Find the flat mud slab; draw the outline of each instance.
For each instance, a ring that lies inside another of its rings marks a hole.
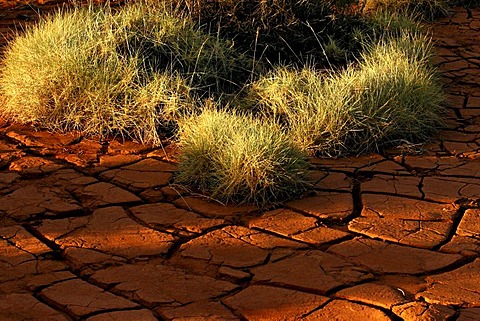
[[[480,85],[480,11],[457,8],[454,15],[432,24],[437,47],[435,62],[439,67],[449,100],[447,113],[448,129],[441,132],[437,140],[413,150],[406,147],[361,157],[340,159],[311,159],[312,170],[310,176],[314,189],[309,195],[276,208],[261,210],[254,206],[224,206],[189,192],[174,184],[174,174],[177,167],[178,151],[174,145],[157,148],[113,139],[106,143],[74,133],[60,135],[5,121],[0,123],[0,320],[325,320],[480,320]],[[13,26],[34,23],[38,8],[46,12],[59,3],[50,1],[47,6],[13,6],[4,1],[0,13],[0,31],[7,36]]]

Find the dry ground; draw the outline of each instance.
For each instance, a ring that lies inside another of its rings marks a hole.
[[[433,143],[423,146],[412,146],[357,158],[335,159],[312,159],[311,179],[315,182],[315,191],[303,199],[287,203],[284,207],[266,212],[251,206],[227,207],[190,194],[171,184],[176,165],[176,148],[155,149],[129,142],[112,141],[104,144],[72,134],[64,135],[35,131],[30,127],[4,122],[0,131],[0,320],[326,320],[480,320],[480,9],[469,12],[459,7],[453,16],[434,23],[435,39],[439,47],[437,60],[450,102],[448,113],[449,128]],[[13,24],[34,21],[36,13],[27,7],[12,9],[0,8],[0,30],[5,36]]]

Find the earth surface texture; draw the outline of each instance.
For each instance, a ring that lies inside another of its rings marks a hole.
[[[311,159],[311,178],[316,190],[304,198],[287,203],[280,209],[263,211],[253,206],[224,206],[189,193],[172,183],[178,153],[173,145],[155,149],[134,143],[113,140],[105,144],[73,134],[59,135],[3,121],[0,130],[0,320],[380,320],[447,320],[470,321],[480,319],[480,12],[457,7],[450,16],[432,24],[437,50],[436,61],[449,99],[448,126],[433,143],[421,146],[405,146],[379,154],[341,159]],[[39,15],[55,7],[52,3],[20,7],[0,0],[0,39],[11,39],[12,28],[33,23]]]

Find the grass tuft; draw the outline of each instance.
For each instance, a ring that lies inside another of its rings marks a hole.
[[[445,0],[365,0],[364,10],[369,11],[376,10],[380,10],[387,11],[393,13],[415,13],[421,16],[426,19],[433,19],[438,16],[447,15],[449,8],[449,1]]]
[[[358,65],[353,65],[338,73],[321,73],[310,68],[294,69],[283,67],[278,68],[249,87],[248,101],[257,109],[282,123],[290,132],[292,138],[301,149],[319,155],[336,156],[348,154],[358,154],[371,151],[377,151],[383,147],[396,144],[404,140],[415,142],[428,139],[435,130],[442,126],[443,96],[442,91],[436,80],[434,71],[429,67],[432,45],[429,38],[416,33],[405,33],[399,37],[387,37],[369,48]]]
[[[409,33],[418,34],[424,32],[425,28],[421,23],[421,18],[419,13],[411,12],[392,12],[382,9],[375,11],[368,15],[366,15],[367,24],[371,30],[369,33],[373,33],[373,36],[377,38],[385,35],[386,34],[390,36],[401,36],[402,34]]]
[[[122,135],[134,138],[146,143],[158,144],[165,128],[181,114],[194,108],[193,96],[204,96],[212,92],[228,92],[234,84],[233,77],[239,77],[244,70],[243,56],[235,52],[230,44],[214,35],[208,35],[196,28],[188,19],[179,17],[165,8],[148,6],[143,4],[130,4],[114,12],[107,7],[98,9],[93,6],[60,12],[44,18],[35,26],[16,38],[7,48],[0,72],[0,93],[4,96],[5,106],[1,111],[3,115],[23,123],[32,122],[54,130],[78,130],[89,135]]]
[[[181,122],[179,138],[182,153],[176,182],[195,187],[217,199],[227,202],[252,203],[264,205],[293,198],[305,190],[306,186],[305,176],[308,168],[308,164],[303,155],[294,145],[286,134],[274,122],[265,122],[242,114],[206,109],[202,114],[196,117],[191,117]]]

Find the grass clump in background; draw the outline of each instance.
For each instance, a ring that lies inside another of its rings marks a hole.
[[[364,11],[370,11],[381,10],[393,13],[401,13],[410,14],[414,13],[426,19],[433,19],[439,16],[445,15],[449,9],[449,2],[446,0],[365,0],[364,7]]]
[[[267,122],[244,115],[211,109],[205,109],[201,115],[187,119],[181,122],[179,137],[179,142],[182,152],[178,174],[175,181],[194,187],[216,199],[226,202],[252,203],[264,205],[294,198],[306,189],[305,179],[308,166],[303,154],[294,145],[287,134],[274,122]]]
[[[425,33],[425,27],[419,22],[421,19],[418,13],[412,12],[411,13],[405,12],[392,12],[382,9],[369,13],[366,18],[368,22],[369,30],[362,36],[366,37],[370,37],[370,39],[363,39],[363,42],[371,43],[379,40],[387,34],[392,37],[400,37],[406,33]]]
[[[278,64],[301,64],[311,60],[324,67],[330,64],[343,64],[355,54],[360,48],[359,44],[352,38],[353,31],[364,25],[358,13],[358,0],[213,0],[209,1],[199,0],[167,0],[185,12],[202,26],[204,30],[219,30],[223,37],[234,40],[235,44],[244,52],[253,57],[257,63],[263,63],[268,66]]]
[[[106,7],[98,9],[91,7],[61,12],[43,19],[35,26],[19,36],[7,47],[0,71],[0,92],[6,102],[1,114],[23,123],[32,122],[54,130],[78,130],[90,135],[118,134],[131,137],[146,143],[158,144],[164,129],[184,111],[190,111],[194,106],[192,94],[205,96],[212,92],[228,92],[234,83],[233,77],[241,77],[245,63],[242,55],[235,52],[227,42],[199,30],[187,19],[161,8],[137,4],[125,6],[115,12]]]
[[[310,68],[294,69],[281,67],[251,85],[248,98],[256,110],[276,119],[286,127],[296,144],[303,150],[320,156],[336,156],[377,151],[383,147],[398,144],[404,141],[415,142],[425,140],[442,125],[443,96],[441,88],[436,81],[434,73],[429,64],[432,46],[428,38],[419,34],[404,33],[401,37],[387,37],[378,43],[371,45],[360,62],[337,73],[321,73]]]

